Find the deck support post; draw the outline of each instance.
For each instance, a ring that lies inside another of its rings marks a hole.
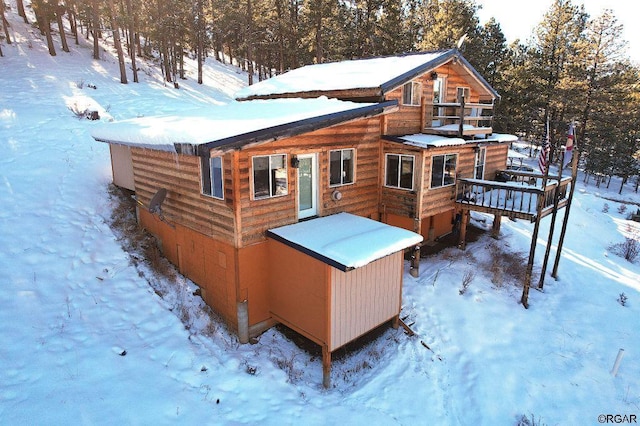
[[[330,376],[331,370],[331,353],[329,350],[328,345],[322,345],[322,354],[323,376],[323,386],[328,389],[331,385],[331,380]]]
[[[492,228],[491,235],[493,238],[498,239],[501,225],[501,217],[503,217],[499,214],[495,214],[494,217]]]
[[[411,255],[410,271],[409,271],[411,276],[415,278],[417,278],[419,275],[420,255],[421,257],[420,250],[420,243],[413,248],[413,251]]]
[[[463,250],[467,249],[466,248],[466,237],[467,227],[469,220],[470,214],[470,210],[464,208],[461,212],[461,220],[459,236],[458,247]]]

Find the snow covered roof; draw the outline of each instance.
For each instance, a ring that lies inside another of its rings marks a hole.
[[[249,102],[233,102],[223,105],[213,105],[203,109],[193,110],[180,114],[143,117],[108,123],[94,129],[91,135],[97,141],[120,144],[195,155],[207,153],[212,149],[228,150],[237,149],[248,144],[274,140],[323,128],[358,118],[375,116],[383,113],[396,106],[396,102],[374,103],[357,103],[321,97],[313,99],[290,99],[256,100]]]
[[[506,134],[499,134],[495,133],[483,139],[473,139],[467,140],[457,137],[450,137],[441,135],[425,134],[415,134],[396,137],[386,137],[385,139],[397,141],[405,144],[422,148],[430,148],[462,145],[469,144],[478,144],[492,142],[502,143],[517,140],[517,136]]]
[[[244,88],[236,93],[236,99],[243,100],[274,95],[293,94],[307,92],[318,92],[337,91],[357,89],[378,89],[379,96],[409,81],[417,76],[436,68],[455,58],[495,97],[500,97],[497,93],[456,49],[417,53],[398,56],[353,60],[304,66]]]
[[[381,258],[417,244],[423,240],[422,236],[416,233],[369,219],[347,213],[336,214],[273,229],[266,232],[269,237],[300,250],[340,270],[345,271],[361,267]]]

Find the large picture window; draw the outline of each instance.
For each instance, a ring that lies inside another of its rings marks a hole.
[[[253,189],[254,199],[260,199],[285,195],[287,194],[287,179],[286,154],[277,154],[275,155],[256,156],[252,158],[253,168]]]
[[[385,165],[385,186],[402,189],[411,190],[413,189],[414,156],[397,154],[386,154],[385,159],[386,164]]]
[[[402,104],[412,106],[420,106],[420,84],[416,82],[409,82],[403,85],[402,94]]]
[[[219,199],[224,199],[223,178],[222,157],[214,157],[210,158],[201,158],[202,194],[210,196]]]
[[[354,149],[342,149],[340,150],[334,150],[330,151],[329,166],[330,186],[338,186],[354,183],[354,173],[355,151]]]
[[[447,186],[455,184],[457,158],[457,154],[446,154],[432,157],[431,189],[432,188]]]

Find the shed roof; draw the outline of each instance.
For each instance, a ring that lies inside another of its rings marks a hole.
[[[267,236],[303,252],[336,268],[345,271],[361,267],[386,256],[417,244],[423,240],[422,236],[416,233],[366,218],[347,213],[336,214],[273,229],[267,231]]]
[[[464,145],[474,145],[492,143],[507,143],[517,141],[517,136],[508,134],[502,134],[494,133],[482,139],[472,139],[466,140],[462,138],[439,135],[425,134],[420,133],[411,135],[399,136],[384,136],[384,139],[387,140],[421,148],[433,148]]]
[[[457,49],[451,49],[394,56],[326,63],[304,66],[244,88],[236,93],[236,99],[243,100],[267,97],[277,95],[342,91],[351,90],[376,89],[377,96],[381,96],[418,76],[430,71],[454,59],[469,72],[493,97],[498,98],[500,96],[461,54]]]
[[[98,141],[194,155],[208,155],[211,150],[227,151],[241,148],[247,145],[276,140],[328,127],[355,119],[379,115],[397,107],[397,102],[371,103],[357,103],[321,97],[314,99],[290,99],[256,100],[249,102],[233,102],[223,105],[214,105],[203,109],[191,110],[178,114],[142,117],[102,125],[92,131],[92,137]]]

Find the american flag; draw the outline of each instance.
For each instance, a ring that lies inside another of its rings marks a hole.
[[[575,145],[575,132],[574,125],[575,124],[571,123],[567,135],[567,142],[566,142],[564,158],[563,163],[563,168],[567,166],[571,162],[572,156],[572,152]]]
[[[545,137],[543,144],[542,144],[538,160],[539,169],[544,175],[548,166],[550,150],[549,128],[549,124],[547,121],[547,125]]]

